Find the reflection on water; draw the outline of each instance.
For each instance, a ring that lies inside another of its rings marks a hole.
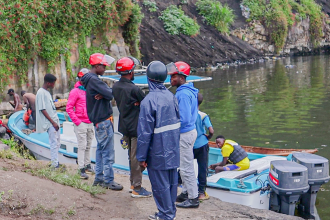
[[[195,83],[204,97],[204,101],[200,109],[209,114],[215,130],[215,135],[221,134],[230,139],[234,140],[243,145],[280,148],[319,148],[318,154],[330,159],[330,91],[329,87],[330,81],[330,56],[314,56],[312,57],[296,57],[256,64],[230,68],[211,73],[198,73],[214,77],[212,81]],[[321,219],[330,219],[330,183],[322,187],[317,198],[317,208]],[[296,66],[292,68],[285,68],[288,64]]]

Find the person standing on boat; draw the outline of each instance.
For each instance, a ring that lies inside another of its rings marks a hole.
[[[152,196],[152,193],[147,191],[145,188],[141,187],[142,181],[142,173],[144,169],[140,167],[139,163],[136,158],[137,138],[137,131],[138,121],[140,109],[140,102],[144,99],[145,95],[140,88],[135,85],[132,81],[134,80],[134,69],[136,66],[133,59],[129,57],[125,57],[118,60],[116,64],[116,69],[117,73],[121,75],[120,80],[113,85],[113,95],[118,107],[119,113],[119,124],[118,128],[119,132],[124,135],[123,139],[127,144],[129,156],[130,172],[130,177],[131,189],[130,187],[131,196],[138,198],[144,197],[148,197]]]
[[[221,149],[221,151],[223,158],[222,162],[210,165],[210,169],[215,170],[215,174],[223,171],[244,170],[248,169],[250,166],[250,162],[248,158],[248,156],[244,149],[237,143],[231,140],[226,140],[224,136],[220,135],[216,137],[216,142],[217,146]]]
[[[209,148],[208,141],[213,137],[214,131],[209,117],[205,112],[198,111],[198,114],[196,122],[197,138],[195,142],[193,151],[195,160],[197,158],[198,168],[198,186],[199,200],[204,200],[209,199],[209,197],[205,190],[206,190],[207,179],[208,167],[208,160]],[[201,93],[198,93],[198,110],[202,103],[203,97]],[[209,132],[208,136],[205,129],[206,127]]]
[[[87,114],[86,97],[86,89],[81,81],[82,76],[90,71],[88,70],[90,69],[84,68],[79,71],[77,76],[78,80],[74,87],[76,87],[69,93],[68,101],[66,107],[66,111],[74,124],[74,130],[77,138],[78,146],[78,165],[80,172],[80,177],[83,179],[87,179],[89,178],[86,173],[92,174],[93,172],[91,167],[90,150],[93,138],[94,138],[94,128],[92,123],[89,119]]]
[[[167,77],[167,70],[165,65],[159,61],[153,61],[148,65],[147,74],[150,93],[141,101],[137,133],[138,135],[137,152],[136,156],[140,164],[143,168],[148,168],[148,173],[152,188],[153,195],[159,212],[149,216],[149,219],[168,220],[173,220],[176,215],[175,201],[177,194],[178,177],[177,170],[180,164],[180,150],[179,146],[180,136],[180,118],[178,104],[177,100],[173,94],[167,90],[163,83]]]
[[[56,109],[51,95],[48,89],[53,89],[55,85],[57,79],[54,75],[50,74],[46,74],[44,78],[44,83],[42,87],[38,91],[36,95],[36,133],[42,133],[47,131],[49,135],[49,141],[52,167],[59,168],[58,153],[60,146],[60,124]]]
[[[23,109],[23,104],[22,106],[21,101],[19,95],[16,93],[15,93],[14,89],[9,89],[7,93],[9,96],[13,96],[14,97],[14,101],[10,101],[9,103],[11,104],[14,109],[15,112],[20,111]]]
[[[168,72],[171,77],[171,85],[177,87],[176,95],[175,95],[178,100],[179,105],[181,126],[180,131],[180,173],[182,181],[182,193],[177,197],[176,201],[179,202],[176,207],[185,208],[195,208],[199,207],[198,191],[197,182],[194,170],[194,158],[193,149],[197,136],[196,125],[196,121],[198,113],[198,106],[197,99],[198,89],[195,88],[192,83],[186,83],[186,77],[190,75],[190,66],[184,62],[180,61],[175,63],[171,63],[167,65]]]
[[[106,69],[114,60],[111,56],[101,54],[100,52],[90,55],[89,62],[92,67],[89,73],[84,75],[81,80],[86,89],[86,95],[87,113],[90,120],[94,124],[97,143],[95,170],[95,179],[93,185],[99,185],[105,188],[115,190],[122,190],[123,186],[114,181],[114,173],[112,165],[113,165],[115,159],[114,142],[114,134],[113,125],[110,119],[113,112],[110,101],[113,99],[112,90],[110,87],[97,76],[103,75]]]
[[[34,130],[36,119],[36,106],[35,108],[36,95],[32,93],[25,93],[27,92],[23,90],[21,91],[21,95],[23,98],[23,103],[26,104],[27,111],[28,110],[30,109],[32,113],[32,117],[30,117],[29,122],[29,128],[32,130]]]

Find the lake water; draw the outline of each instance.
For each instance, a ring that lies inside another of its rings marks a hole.
[[[194,83],[204,96],[204,100],[200,108],[210,116],[216,135],[220,134],[243,145],[278,148],[298,148],[302,149],[315,148],[319,150],[317,154],[330,159],[330,55],[321,55],[323,56],[294,57],[254,64],[249,64],[209,73],[197,73],[201,75],[205,75],[213,77],[212,81]],[[317,197],[317,209],[321,219],[330,219],[330,183],[322,186]],[[296,65],[292,68],[286,68],[285,65]]]

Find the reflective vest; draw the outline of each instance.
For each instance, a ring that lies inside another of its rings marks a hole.
[[[233,141],[227,141],[226,139],[226,143],[231,145],[232,147],[233,145],[234,150],[230,155],[228,159],[234,164],[236,164],[238,163],[247,157],[248,157],[248,156],[244,149],[237,143]]]

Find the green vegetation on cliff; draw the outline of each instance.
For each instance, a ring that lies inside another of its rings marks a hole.
[[[99,1],[81,0],[77,1],[69,0],[31,0],[27,1],[21,0],[3,0],[0,4],[0,90],[4,86],[9,83],[9,77],[16,75],[21,82],[26,79],[28,67],[38,55],[48,61],[48,68],[53,67],[63,55],[67,63],[67,74],[71,76],[71,71],[69,59],[70,55],[70,41],[78,42],[80,46],[85,42],[84,38],[93,34],[95,35],[100,33],[104,34],[112,29],[125,25],[127,22],[131,24],[126,26],[126,36],[132,40],[138,35],[137,23],[131,15],[136,12],[136,7],[131,0],[109,0]],[[84,49],[87,55],[91,51]],[[86,64],[82,60],[79,64]],[[112,42],[105,42],[106,45]]]
[[[159,17],[162,21],[163,19],[165,29],[169,34],[174,35],[184,34],[190,36],[198,35],[200,27],[196,21],[186,15],[185,14],[183,10],[175,5],[170,5],[167,9],[163,11],[161,16]]]
[[[213,0],[199,0],[196,4],[198,10],[201,15],[206,19],[207,23],[215,27],[219,32],[224,33],[229,33],[229,29],[230,25],[234,22],[235,16],[233,10],[229,7],[227,5],[223,6],[222,5],[219,1]]]
[[[243,5],[247,6],[250,10],[250,20],[259,20],[269,29],[269,33],[270,41],[275,44],[277,52],[282,49],[285,43],[287,35],[288,28],[292,26],[295,22],[305,18],[308,16],[310,19],[310,29],[311,40],[314,45],[317,45],[318,40],[322,37],[322,32],[323,14],[319,5],[313,0],[302,0],[298,1],[294,0],[272,0],[268,1],[264,0],[243,0]]]

